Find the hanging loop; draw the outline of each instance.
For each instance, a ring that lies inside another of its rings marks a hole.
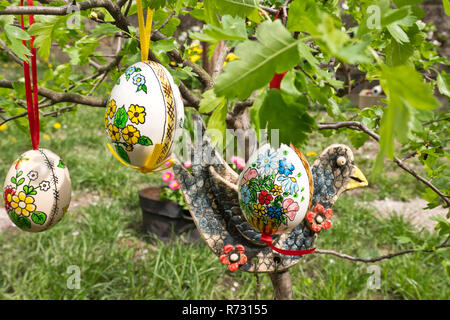
[[[36,54],[36,49],[34,46],[34,41],[35,37],[31,35],[30,44],[30,51],[31,57],[27,56],[27,57],[31,62],[31,72],[32,80],[30,76],[30,63],[26,61],[23,62],[24,75],[25,81],[25,86],[27,105],[27,109],[32,145],[33,149],[37,151],[39,144],[39,118],[38,95],[37,75]],[[34,15],[30,14],[28,17],[29,27],[34,23]],[[21,14],[21,26],[22,30],[25,30],[24,16]],[[28,0],[27,2],[28,6],[33,6],[33,0]],[[23,45],[27,48],[27,42],[23,39]],[[20,5],[24,6],[24,0],[21,0]],[[33,85],[33,89],[31,88],[31,84]]]
[[[141,61],[148,61],[148,56],[150,43],[152,24],[154,11],[149,8],[147,10],[147,15],[145,24],[144,22],[144,15],[142,3],[142,0],[137,0],[137,10],[139,26],[140,39],[141,53]]]

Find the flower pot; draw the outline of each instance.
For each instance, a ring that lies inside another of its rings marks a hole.
[[[184,210],[178,203],[172,201],[160,200],[161,190],[167,186],[157,186],[155,187],[150,187],[140,190],[139,193],[140,206],[143,214],[143,222],[145,230],[158,236],[158,238],[165,242],[169,241],[175,236],[179,236],[183,234],[185,240],[191,242],[195,242],[200,239],[200,235],[188,210]]]

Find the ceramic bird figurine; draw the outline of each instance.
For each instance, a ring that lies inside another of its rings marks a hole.
[[[365,89],[361,90],[360,94],[362,95],[375,96],[380,96],[383,91],[381,85],[376,85],[378,86],[375,86],[371,89]]]
[[[218,151],[211,147],[210,138],[204,135],[201,152],[195,152],[191,172],[178,163],[174,167],[174,171],[181,185],[184,196],[194,221],[202,237],[213,251],[231,271],[240,270],[251,272],[279,272],[291,267],[300,261],[301,256],[282,255],[274,251],[264,243],[260,241],[261,233],[252,227],[244,217],[239,204],[237,183],[238,175],[225,161]],[[329,219],[332,214],[331,207],[341,194],[346,190],[358,187],[367,186],[367,181],[363,174],[354,164],[353,153],[349,147],[335,144],[326,148],[313,164],[311,168],[314,184],[314,192],[310,210],[303,221],[298,226],[288,233],[273,236],[273,245],[286,250],[304,250],[312,247],[317,237],[318,232],[331,226]]]

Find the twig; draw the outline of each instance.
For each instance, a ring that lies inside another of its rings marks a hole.
[[[66,93],[54,91],[43,87],[38,87],[38,94],[49,99],[54,103],[65,102],[73,102],[79,104],[88,105],[94,107],[106,107],[106,99],[96,97],[88,96],[72,93]],[[0,80],[0,88],[6,88],[13,89],[12,82],[8,80]]]
[[[166,19],[156,31],[160,31],[161,29],[165,27],[170,20],[175,14],[176,13],[175,11],[171,11],[169,15]]]
[[[67,9],[72,5],[68,3],[68,5],[56,7],[42,6],[10,6],[0,11],[0,15],[21,15],[19,14],[27,15],[31,14],[38,15],[51,15],[62,16],[72,13]],[[115,21],[115,25],[125,31],[129,33],[128,27],[128,23],[125,17],[122,15],[120,7],[117,3],[125,2],[123,1],[113,2],[109,0],[89,0],[77,4],[80,10],[83,10],[104,7],[111,15]]]
[[[351,129],[364,132],[370,136],[378,142],[380,138],[378,134],[369,129],[367,126],[360,122],[354,121],[341,121],[343,122],[323,123],[318,123],[318,130],[333,129],[337,129],[345,127]],[[449,196],[444,194],[428,180],[419,175],[414,171],[404,164],[402,160],[394,156],[393,160],[398,166],[410,174],[418,180],[434,191],[435,193],[439,195],[441,199],[445,202],[446,207],[450,206],[450,201]]]
[[[11,51],[9,49],[4,41],[0,39],[0,45],[1,49],[3,49],[8,54],[10,58],[16,62],[18,64],[22,66],[23,65],[23,61],[18,57]]]
[[[448,239],[441,244],[436,246],[431,249],[410,249],[393,253],[372,258],[367,258],[355,257],[350,255],[337,252],[332,250],[318,249],[315,250],[314,253],[323,254],[328,254],[352,261],[357,261],[367,263],[371,263],[387,259],[406,254],[417,252],[433,252],[436,250],[450,247],[450,244],[447,243]]]
[[[261,9],[273,15],[276,15],[278,12],[278,10],[270,7],[264,6],[260,6]]]

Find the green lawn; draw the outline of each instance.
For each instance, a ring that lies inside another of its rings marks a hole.
[[[48,119],[41,136],[41,147],[50,149],[65,159],[71,175],[75,201],[79,204],[53,229],[36,235],[12,229],[0,234],[0,299],[254,299],[257,291],[258,299],[270,299],[274,296],[268,275],[259,275],[259,289],[255,275],[242,272],[230,273],[205,244],[189,245],[179,241],[171,245],[153,241],[150,245],[150,237],[142,232],[142,216],[138,201],[138,190],[149,184],[159,184],[160,174],[145,175],[124,167],[112,157],[106,147],[106,137],[103,133],[103,109],[81,108],[78,112],[66,114],[57,119],[63,126],[58,130],[53,128],[54,119]],[[381,280],[379,289],[367,289],[368,264],[346,261],[330,255],[311,255],[291,269],[295,299],[450,299],[449,280],[442,263],[450,258],[450,250],[440,250],[434,253],[418,253],[401,256],[376,263],[380,271]],[[420,189],[414,179],[402,173],[394,175],[386,174],[365,190],[356,190],[341,197],[335,205],[334,227],[320,234],[316,246],[323,249],[329,249],[363,257],[370,257],[441,241],[437,235],[418,231],[399,217],[382,220],[374,209],[360,204],[364,201],[388,197],[399,199],[420,196]],[[0,133],[0,176],[4,177],[10,166],[17,156],[30,148],[29,136],[8,123],[8,128]],[[314,137],[306,151],[320,151],[326,145],[325,141],[346,142],[344,136],[335,135],[330,138]],[[79,266],[81,273],[80,289],[69,289],[67,284],[70,274],[66,272],[70,266]],[[368,177],[374,159],[359,158],[354,160]],[[408,236],[411,242],[399,241],[399,236]],[[43,139],[45,133],[51,139]]]

